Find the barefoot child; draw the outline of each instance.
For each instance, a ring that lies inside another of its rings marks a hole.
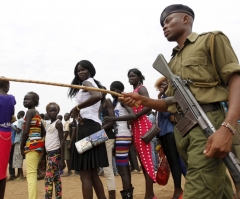
[[[53,181],[55,185],[55,195],[56,199],[58,199],[62,198],[62,188],[60,174],[60,170],[62,170],[65,168],[64,155],[64,148],[63,131],[63,127],[62,122],[58,119],[57,118],[58,112],[59,114],[60,109],[59,105],[53,102],[47,105],[46,110],[50,118],[51,122],[46,124],[46,131],[45,146],[47,153],[47,164],[45,180],[45,199],[49,199],[52,198],[53,185]]]
[[[28,195],[29,199],[36,199],[38,198],[37,181],[37,170],[40,157],[40,156],[43,151],[44,146],[44,142],[42,138],[45,136],[45,130],[42,124],[41,119],[41,118],[38,112],[35,108],[39,103],[39,95],[33,92],[30,92],[25,95],[23,103],[24,107],[28,108],[28,110],[25,117],[25,123],[23,128],[23,132],[21,145],[21,149],[22,155],[26,157],[27,173],[28,191]]]
[[[3,199],[4,197],[5,188],[6,184],[6,173],[11,147],[11,121],[12,117],[14,114],[14,106],[16,103],[14,96],[10,95],[7,94],[9,90],[9,81],[6,81],[0,80],[0,199]]]

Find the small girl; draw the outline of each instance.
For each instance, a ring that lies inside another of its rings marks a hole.
[[[14,114],[14,106],[16,103],[14,96],[10,95],[7,94],[9,90],[9,81],[6,81],[0,80],[0,199],[3,199],[4,197],[6,182],[6,172],[8,164],[11,148],[11,135],[12,137],[11,128],[11,121],[12,117]]]
[[[130,173],[128,153],[132,143],[132,133],[129,127],[128,128],[127,120],[131,120],[136,118],[134,113],[132,109],[123,103],[122,103],[118,101],[118,97],[114,96],[112,96],[114,99],[113,105],[115,106],[114,110],[115,112],[115,116],[111,117],[112,116],[108,116],[104,117],[104,122],[107,123],[114,121],[116,121],[117,129],[116,139],[115,146],[115,151],[116,163],[118,171],[121,177],[122,181],[123,190],[121,191],[120,192],[123,199],[126,198],[132,199],[133,197],[133,188],[131,182],[131,173]],[[124,85],[119,81],[114,81],[110,86],[110,90],[115,92],[120,93],[124,91]]]
[[[64,150],[63,129],[63,125],[61,121],[62,120],[57,119],[57,116],[60,110],[60,109],[59,105],[53,102],[50,102],[46,107],[47,114],[49,115],[51,121],[50,123],[46,123],[46,131],[45,146],[47,154],[47,164],[45,180],[45,199],[51,199],[52,197],[53,185],[53,181],[55,185],[55,193],[56,199],[58,199],[62,198],[62,187],[60,175],[60,170],[62,170],[65,168],[64,155]]]
[[[41,121],[41,118],[38,112],[35,108],[39,103],[39,95],[33,92],[30,92],[25,95],[23,103],[24,107],[28,108],[28,110],[25,117],[25,123],[23,128],[23,132],[21,145],[21,149],[22,155],[26,157],[27,173],[28,191],[28,195],[29,199],[37,199],[38,197],[37,186],[37,170],[40,157],[41,153],[43,152],[44,144],[42,137],[44,137],[46,133]]]

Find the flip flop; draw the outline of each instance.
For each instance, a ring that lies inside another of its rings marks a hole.
[[[179,199],[183,199],[183,190],[178,198]],[[171,199],[173,199],[172,197]]]

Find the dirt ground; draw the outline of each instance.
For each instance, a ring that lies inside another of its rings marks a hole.
[[[74,174],[68,177],[61,177],[63,189],[63,199],[82,199],[81,188],[81,183],[79,175]],[[23,181],[8,181],[6,187],[5,195],[4,199],[28,199],[27,186],[27,181],[25,180]],[[145,183],[143,174],[134,173],[132,176],[132,183],[134,187],[134,199],[143,199],[145,191]],[[161,186],[156,183],[154,185],[154,192],[158,199],[170,199],[173,193],[173,186],[174,188],[172,176],[170,176],[167,186]],[[38,195],[39,199],[44,198],[44,180],[38,180]],[[120,191],[122,190],[121,180],[120,176],[116,176],[116,182],[117,186],[116,197],[117,199],[121,199]],[[100,176],[101,181],[102,180],[105,191],[106,196],[108,199],[108,193],[106,179],[104,176]],[[182,189],[184,186],[185,179],[182,175]],[[94,199],[98,199],[97,198],[94,192]],[[24,167],[24,176],[26,171]],[[55,196],[53,193],[53,199]],[[234,190],[235,192],[235,187]]]
[[[63,199],[82,199],[81,188],[81,183],[79,175],[74,174],[68,177],[62,177],[63,195]],[[25,180],[23,181],[8,181],[6,187],[5,195],[5,199],[28,199],[27,186],[27,181]],[[143,199],[145,191],[145,183],[143,174],[138,174],[134,173],[132,176],[132,183],[134,187],[134,199]],[[166,199],[170,199],[173,193],[173,181],[171,175],[168,184],[165,186],[161,186],[156,183],[154,185],[154,191],[157,198]],[[39,199],[44,197],[44,180],[38,180],[38,193]],[[120,194],[120,190],[122,190],[121,180],[120,176],[116,176],[116,181],[117,187],[116,198],[119,199],[121,198]],[[106,179],[104,176],[100,176],[101,180],[102,180],[105,191],[106,196],[108,197],[107,187],[106,183]],[[182,187],[184,183],[184,177],[182,180]],[[94,192],[94,199],[98,199],[97,198]],[[55,198],[54,196],[53,194],[53,198]],[[24,173],[25,175],[25,170]]]

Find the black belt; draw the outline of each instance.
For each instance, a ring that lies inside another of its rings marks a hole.
[[[204,104],[200,104],[200,105],[202,109],[205,113],[210,111],[214,111],[220,109],[221,107],[219,102],[215,102],[217,103]],[[184,118],[184,116],[183,112],[178,112],[174,113],[174,115],[175,116],[177,121],[179,121],[183,116]]]
[[[210,111],[214,111],[220,109],[221,107],[219,102],[215,102],[217,103],[205,104],[200,104],[201,107],[205,113]]]

